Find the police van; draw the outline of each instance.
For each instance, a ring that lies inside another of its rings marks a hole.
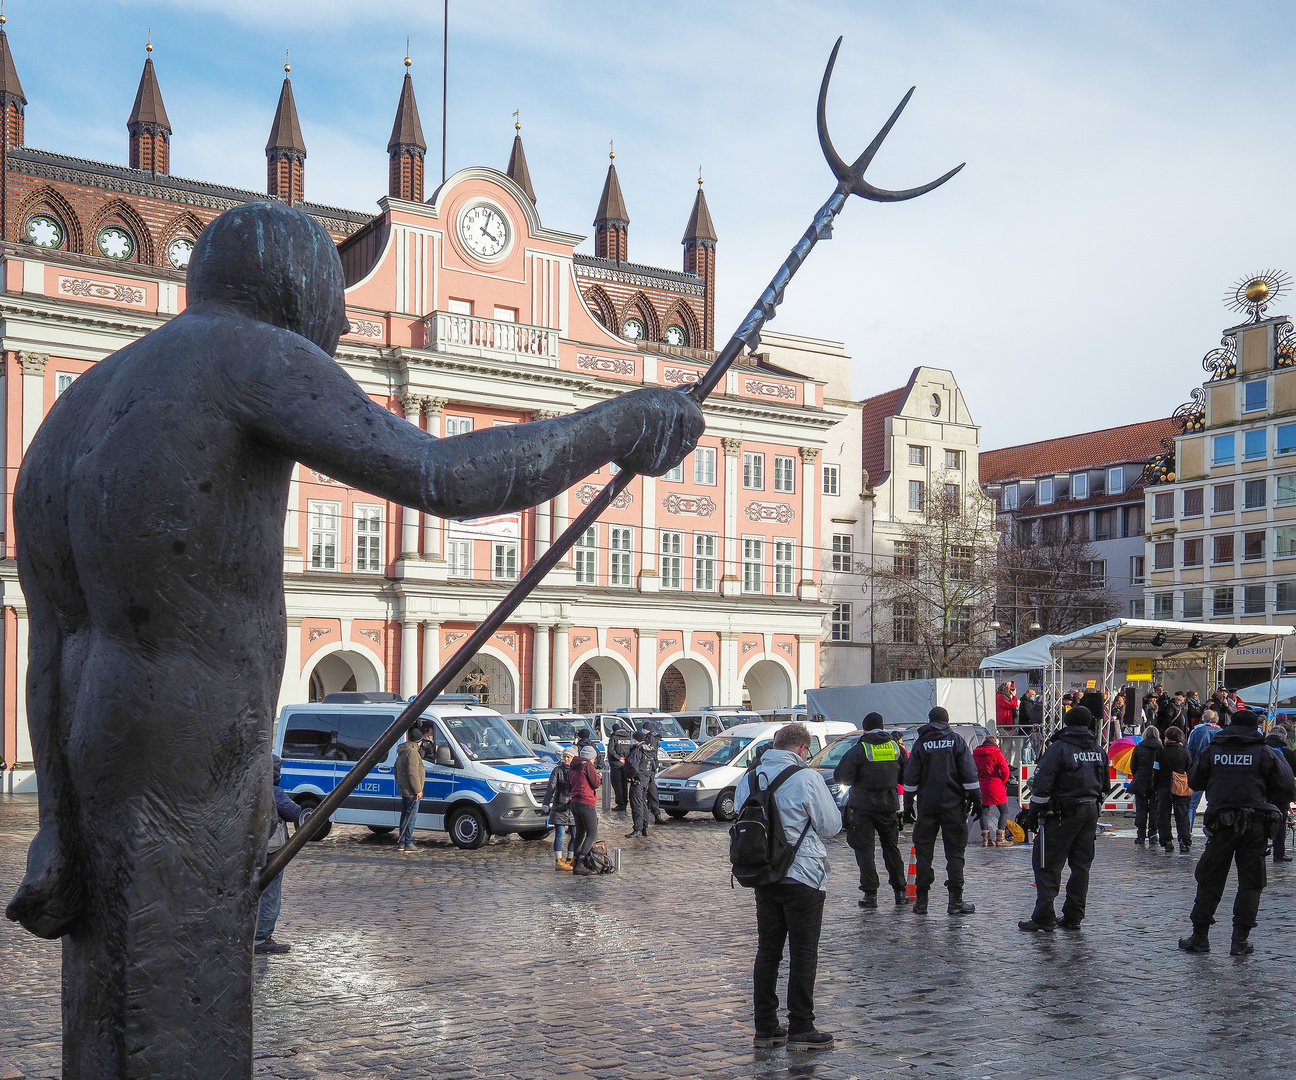
[[[549,831],[542,805],[552,763],[541,761],[496,711],[481,705],[470,695],[443,695],[423,713],[421,723],[429,734],[421,745],[426,771],[424,790],[415,827],[447,832],[456,847],[478,849],[493,835],[516,833],[524,840],[541,840]],[[330,694],[320,702],[284,707],[276,723],[275,751],[283,760],[281,786],[309,815],[404,709],[403,700],[373,702],[371,694]],[[390,833],[399,826],[401,804],[394,773],[398,742],[340,806],[315,839],[326,837],[333,822],[367,825],[374,833]]]
[[[648,726],[657,742],[659,766],[663,768],[676,761],[685,759],[698,749],[698,743],[691,739],[672,714],[650,709],[619,709],[614,712],[604,712],[596,715],[596,737],[608,741],[615,730],[624,729],[630,732]]]
[[[673,764],[657,777],[658,801],[669,816],[681,818],[691,811],[710,811],[718,821],[731,821],[735,816],[734,797],[736,786],[755,759],[772,745],[773,737],[786,724],[762,722],[735,726],[705,743],[685,761]],[[831,735],[853,731],[853,724],[837,721],[804,723],[811,736],[810,755],[818,754]]]
[[[673,714],[676,721],[690,738],[700,744],[730,728],[742,724],[765,722],[770,719],[752,710],[739,707],[709,706],[697,711],[682,712]]]
[[[539,758],[556,762],[560,760],[563,749],[576,745],[578,732],[585,729],[595,736],[594,742],[598,753],[596,764],[601,770],[606,760],[606,743],[596,736],[596,724],[592,717],[562,709],[543,709],[531,708],[522,713],[505,715],[504,719],[533,749]]]

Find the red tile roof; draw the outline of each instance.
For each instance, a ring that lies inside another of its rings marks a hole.
[[[1162,451],[1161,441],[1178,433],[1178,426],[1170,417],[988,451],[979,454],[979,479],[982,484],[992,484],[1011,479],[1025,479],[1064,473],[1081,469],[1095,469],[1122,463],[1146,461]]]
[[[885,462],[886,434],[885,418],[895,415],[907,396],[913,381],[912,375],[910,382],[905,386],[866,399],[862,404],[862,465],[868,476],[867,487],[875,486],[886,478]]]

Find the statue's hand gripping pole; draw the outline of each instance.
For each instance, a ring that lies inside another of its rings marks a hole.
[[[634,473],[623,469],[592,499],[586,508],[531,566],[514,587],[315,809],[309,820],[270,859],[261,874],[260,885],[265,888],[401,738],[503,624],[549,572],[634,478]],[[872,201],[889,202],[909,200],[940,186],[963,168],[962,164],[924,186],[896,191],[880,189],[865,181],[863,174],[915,90],[911,88],[866,150],[848,167],[837,154],[828,135],[825,114],[827,90],[842,38],[837,39],[823,77],[818,100],[818,134],[824,154],[838,182],[837,188],[815,215],[812,222],[738,328],[702,377],[685,391],[701,405],[714,389],[745,346],[753,350],[759,345],[760,331],[782,302],[787,285],[820,239],[830,238],[834,220],[852,194]]]

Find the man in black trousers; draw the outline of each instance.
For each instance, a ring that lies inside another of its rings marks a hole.
[[[1236,861],[1239,887],[1233,909],[1231,956],[1243,956],[1255,951],[1247,937],[1256,923],[1261,894],[1266,884],[1265,855],[1271,829],[1279,814],[1296,796],[1296,781],[1286,759],[1268,746],[1258,728],[1259,718],[1253,711],[1245,710],[1233,713],[1229,723],[1198,756],[1189,769],[1189,785],[1195,790],[1204,790],[1208,809],[1204,817],[1207,843],[1196,868],[1197,892],[1191,915],[1192,934],[1178,941],[1181,950],[1202,954],[1210,951],[1208,934],[1225,887],[1230,867]]]
[[[1032,859],[1038,899],[1031,918],[1018,923],[1023,932],[1052,931],[1057,927],[1070,930],[1078,929],[1084,919],[1100,801],[1110,790],[1108,758],[1095,737],[1093,716],[1089,709],[1079,705],[1067,711],[1062,732],[1051,743],[1040,760],[1034,776],[1025,826],[1036,831]],[[1070,874],[1061,922],[1056,919],[1054,904],[1060,888],[1062,868],[1069,863]]]
[[[875,838],[881,845],[883,859],[897,906],[907,903],[905,871],[898,844],[900,803],[898,792],[909,757],[902,744],[883,729],[884,719],[878,712],[871,712],[864,719],[864,735],[845,755],[834,771],[834,781],[850,786],[847,805],[850,816],[846,839],[854,851],[860,874],[860,888],[864,895],[858,905],[863,908],[876,908],[879,880],[874,857]]]
[[[905,820],[914,822],[913,837],[917,866],[917,898],[913,910],[916,915],[927,915],[929,892],[935,876],[933,866],[935,841],[938,834],[942,836],[947,865],[948,913],[962,915],[975,913],[975,906],[963,901],[965,855],[969,814],[979,814],[981,807],[979,778],[971,752],[965,740],[950,728],[948,713],[943,707],[935,707],[929,713],[929,723],[920,729],[904,774]]]

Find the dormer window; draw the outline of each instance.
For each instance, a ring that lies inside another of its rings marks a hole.
[[[1088,474],[1084,472],[1073,474],[1071,481],[1071,490],[1072,498],[1078,500],[1084,499],[1088,497]]]
[[[1040,478],[1037,482],[1036,497],[1037,503],[1041,505],[1051,504],[1054,499],[1054,482],[1052,478]]]

